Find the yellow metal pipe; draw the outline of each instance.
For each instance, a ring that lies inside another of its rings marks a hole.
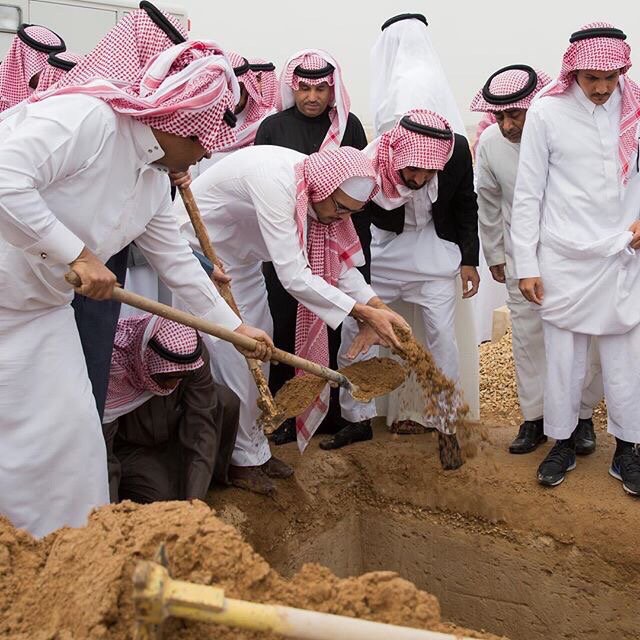
[[[139,621],[146,627],[151,624],[160,624],[168,617],[176,617],[201,622],[213,623],[246,630],[277,633],[285,637],[301,640],[403,640],[472,640],[464,637],[424,630],[385,624],[359,619],[276,605],[260,604],[225,597],[221,588],[195,584],[171,579],[163,566],[144,561],[138,566],[134,575],[134,595]]]

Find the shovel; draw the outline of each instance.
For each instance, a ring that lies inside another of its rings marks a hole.
[[[259,343],[254,339],[237,333],[231,330],[188,313],[128,291],[118,286],[114,286],[111,298],[124,304],[185,325],[231,343],[235,346],[253,352]],[[319,364],[274,347],[272,351],[271,359],[291,366],[324,379],[334,386],[339,386],[346,389],[358,400],[369,399],[388,393],[389,389],[379,390],[369,390],[361,389],[350,381],[348,377],[341,373]],[[64,276],[67,282],[75,288],[81,287],[82,283],[77,273],[71,271]],[[379,366],[379,358],[358,364],[362,366],[370,362],[372,375]],[[394,386],[400,386],[401,381]]]
[[[247,363],[255,382],[259,393],[258,406],[261,410],[259,421],[266,435],[274,432],[286,417],[279,411],[269,389],[268,384],[260,365],[255,359],[247,358]],[[196,201],[189,186],[178,188],[203,253],[210,262],[224,273],[224,267],[218,258],[211,242],[206,228],[203,222]],[[230,283],[215,283],[222,297],[239,318],[242,318],[232,293]]]

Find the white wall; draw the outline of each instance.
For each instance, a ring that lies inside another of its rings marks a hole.
[[[448,0],[427,3],[419,0],[299,0],[295,2],[288,0],[177,0],[189,11],[193,36],[213,38],[222,46],[248,56],[266,57],[280,66],[290,54],[302,48],[317,47],[330,51],[340,62],[352,100],[352,110],[367,124],[371,122],[368,93],[369,51],[379,32],[380,25],[390,16],[404,12],[421,12],[430,22],[429,29],[448,75],[467,125],[475,123],[478,117],[466,110],[474,94],[494,70],[507,64],[522,63],[540,67],[556,76],[570,34],[584,23],[596,20],[606,20],[625,30],[640,66],[640,2],[633,0],[532,0],[526,2],[492,2]],[[632,69],[631,76],[640,81],[640,72],[634,74]]]

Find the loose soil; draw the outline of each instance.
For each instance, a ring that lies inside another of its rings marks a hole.
[[[340,369],[339,372],[345,375],[357,389],[353,393],[353,397],[364,402],[386,394],[395,389],[404,382],[406,375],[404,368],[397,362],[390,358],[372,358]],[[294,417],[303,413],[317,397],[327,383],[326,379],[310,374],[298,375],[286,382],[284,386],[276,393],[275,400],[278,411],[284,418]]]
[[[315,439],[302,457],[293,443],[273,451],[296,468],[294,478],[277,481],[278,491],[271,499],[233,488],[213,490],[207,499],[217,516],[203,503],[168,503],[139,507],[129,503],[104,508],[92,516],[86,529],[63,529],[38,542],[0,520],[0,636],[17,640],[121,640],[132,637],[131,575],[137,560],[152,558],[159,544],[166,541],[172,574],[177,578],[224,586],[227,595],[452,632],[462,627],[487,630],[472,637],[508,636],[511,640],[637,640],[640,606],[640,501],[625,495],[619,483],[606,474],[614,446],[597,415],[598,451],[579,461],[562,485],[549,491],[536,484],[535,471],[552,443],[522,457],[506,453],[520,419],[515,408],[507,417],[497,411],[507,400],[491,403],[487,389],[504,387],[514,374],[508,362],[482,381],[482,428],[462,425],[460,440],[476,447],[462,469],[445,472],[440,468],[436,433],[402,436],[388,433],[381,419],[374,425],[374,439],[334,451],[321,451]],[[171,621],[164,637],[192,640],[196,638],[261,639],[269,636]],[[481,366],[487,371],[485,348]]]
[[[223,587],[228,597],[280,604],[395,624],[440,630],[452,628],[441,622],[438,600],[392,572],[384,571],[370,573],[356,578],[339,579],[326,567],[308,564],[288,580],[283,578],[243,540],[236,529],[217,518],[205,503],[160,503],[141,507],[128,502],[103,508],[92,515],[87,526],[80,529],[62,529],[37,543],[25,533],[17,531],[4,519],[0,519],[0,571],[4,585],[0,597],[0,635],[17,640],[79,640],[105,638],[122,640],[134,637],[134,610],[132,600],[132,573],[138,559],[152,558],[160,543],[165,542],[173,578]],[[170,619],[164,626],[164,637],[190,640],[213,638],[225,640],[265,639],[273,636]],[[478,638],[496,638],[486,634],[474,634]]]
[[[444,620],[520,640],[637,640],[640,611],[640,552],[637,539],[640,528],[640,501],[625,495],[620,484],[606,473],[614,446],[599,427],[597,452],[578,461],[578,466],[561,486],[550,490],[538,486],[535,471],[552,443],[527,456],[508,455],[507,447],[517,431],[517,424],[486,426],[488,441],[483,441],[477,455],[456,471],[441,471],[436,433],[402,436],[388,433],[382,421],[376,422],[373,440],[334,451],[322,451],[314,439],[301,458],[294,444],[274,448],[274,453],[295,467],[294,479],[277,481],[278,491],[267,508],[262,498],[234,489],[210,493],[209,500],[224,520],[236,525],[256,550],[284,575],[294,575],[305,562],[319,562],[341,577],[359,575],[367,571],[392,570],[439,598]]]

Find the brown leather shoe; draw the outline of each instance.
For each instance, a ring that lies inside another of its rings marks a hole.
[[[243,467],[230,465],[228,475],[230,484],[236,487],[264,495],[274,495],[276,488],[272,481],[264,472],[261,466],[253,466]]]
[[[269,460],[260,467],[265,474],[270,478],[283,479],[291,477],[295,472],[292,467],[283,461],[273,456]]]

